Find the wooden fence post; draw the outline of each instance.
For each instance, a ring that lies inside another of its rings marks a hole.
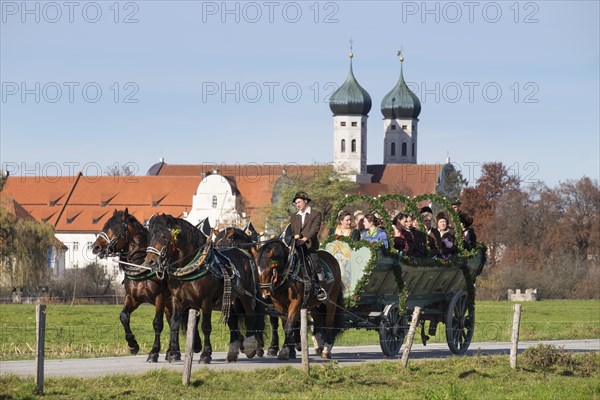
[[[519,338],[520,319],[521,313],[521,304],[514,304],[514,314],[513,319],[512,334],[510,356],[510,364],[511,368],[516,369],[517,363],[518,342]]]
[[[308,346],[308,342],[307,338],[308,330],[307,328],[308,324],[307,317],[308,319],[307,313],[307,309],[302,307],[300,315],[301,316],[300,331],[301,343],[302,363],[302,367],[304,372],[308,375],[310,369],[309,365]]]
[[[414,309],[410,326],[407,336],[404,351],[402,356],[401,361],[404,367],[406,367],[408,363],[408,360],[413,341],[414,336],[416,331],[416,327],[418,323],[419,318],[421,309],[417,305]]]
[[[44,388],[44,369],[45,347],[46,317],[46,304],[38,304],[36,307],[36,355],[35,359],[36,367],[36,393],[43,396]]]
[[[190,379],[194,353],[193,349],[194,343],[194,329],[196,325],[197,311],[193,309],[189,309],[189,313],[187,331],[186,340],[186,344],[184,360],[184,365],[182,378],[182,382],[185,386],[189,385]]]

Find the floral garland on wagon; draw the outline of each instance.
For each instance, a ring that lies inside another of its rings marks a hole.
[[[337,206],[327,225],[331,232],[337,224],[337,216],[340,211],[350,204],[360,201],[367,203],[370,212],[375,212],[381,216],[385,224],[385,232],[393,232],[392,224],[387,211],[383,205],[384,202],[392,200],[405,204],[404,212],[414,215],[420,215],[418,204],[424,201],[428,201],[439,206],[447,211],[452,221],[453,226],[460,227],[460,219],[458,215],[452,208],[451,202],[444,196],[437,194],[423,194],[410,198],[401,194],[386,194],[373,198],[365,194],[347,195]],[[475,287],[474,280],[466,264],[467,259],[477,256],[481,251],[485,255],[486,245],[479,242],[473,250],[465,250],[461,239],[456,242],[460,253],[448,260],[440,259],[419,259],[398,254],[397,250],[393,248],[393,238],[389,235],[389,254],[400,258],[403,263],[415,267],[451,267],[460,265],[465,281],[469,302],[475,304]],[[348,244],[353,251],[365,247],[371,247],[371,256],[364,269],[363,275],[356,284],[351,298],[346,301],[348,308],[357,305],[360,296],[370,279],[372,272],[376,265],[378,253],[383,245],[377,242],[371,243],[365,240],[353,241],[347,237],[336,235],[330,235],[323,243],[323,247],[334,240],[338,240]],[[406,304],[409,294],[404,286],[404,282],[400,273],[394,274],[400,291],[399,296],[399,310],[402,316],[406,311]],[[422,232],[425,229],[423,223],[419,219],[419,226]]]

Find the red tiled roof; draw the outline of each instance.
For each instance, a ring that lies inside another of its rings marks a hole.
[[[98,232],[115,209],[129,208],[129,212],[142,223],[156,213],[165,213],[180,217],[191,208],[192,200],[202,177],[119,176],[121,177],[104,176],[80,177],[78,181],[71,177],[60,178],[53,184],[40,183],[40,178],[12,176],[7,179],[2,193],[18,199],[29,212],[39,221],[47,220],[60,232]],[[54,206],[47,199],[53,198],[56,192],[65,193]],[[66,181],[74,187],[67,189]],[[64,204],[68,197],[68,204]]]

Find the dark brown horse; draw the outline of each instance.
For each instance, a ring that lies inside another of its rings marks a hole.
[[[230,342],[227,357],[228,362],[237,361],[240,345],[240,336],[238,321],[241,315],[246,319],[247,336],[243,342],[244,353],[251,359],[256,353],[256,321],[255,298],[257,285],[252,270],[252,258],[238,248],[216,249],[210,237],[211,230],[207,220],[201,222],[198,229],[185,220],[164,214],[152,217],[149,224],[149,246],[147,250],[146,264],[159,274],[169,274],[169,287],[172,295],[173,313],[170,323],[171,331],[169,361],[181,360],[179,341],[179,314],[188,307],[202,312],[201,325],[204,341],[199,363],[210,363],[212,359],[212,346],[210,340],[210,334],[212,330],[211,316],[213,308],[220,306],[230,331]]]
[[[170,294],[166,277],[162,279],[158,278],[155,272],[134,266],[143,264],[146,254],[148,232],[126,208],[123,212],[115,210],[112,216],[106,223],[92,246],[92,253],[101,258],[119,256],[120,268],[124,271],[125,277],[123,282],[126,294],[124,301],[124,306],[120,314],[120,320],[123,326],[130,353],[137,354],[139,350],[139,345],[130,327],[130,315],[142,304],[146,302],[155,306],[155,315],[153,322],[155,337],[153,345],[147,359],[148,362],[157,362],[160,349],[160,338],[163,328],[163,314],[169,321],[172,313]]]
[[[243,229],[230,226],[218,232],[215,238],[215,245],[219,247],[237,247],[248,252],[258,263],[258,256],[259,234],[251,222]],[[267,353],[270,356],[277,356],[279,351],[279,318],[274,315],[269,315],[269,321],[271,328],[271,341]],[[262,357],[264,353],[264,336],[260,332],[257,336],[257,356]],[[299,330],[295,330],[298,333],[296,342],[300,341]],[[270,304],[270,299],[267,300]]]
[[[277,311],[286,315],[284,328],[285,334],[285,342],[277,357],[282,360],[295,357],[295,342],[298,335],[294,334],[298,324],[301,308],[306,307],[311,313],[314,325],[314,334],[315,350],[325,359],[331,358],[331,350],[338,335],[342,332],[344,325],[344,307],[343,290],[340,269],[337,261],[332,255],[325,251],[318,251],[319,261],[324,263],[324,270],[328,276],[327,283],[324,287],[328,294],[329,299],[324,303],[319,302],[310,284],[311,280],[303,270],[300,254],[295,247],[293,238],[289,244],[277,238],[267,241],[259,250],[258,262],[260,286],[263,297],[270,297]]]

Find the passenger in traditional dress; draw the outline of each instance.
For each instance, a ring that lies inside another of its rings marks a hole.
[[[432,226],[433,213],[430,207],[426,206],[426,207],[421,208],[421,217],[426,230],[429,252],[429,257],[437,257],[441,255],[441,250],[442,246],[440,233],[436,228]]]
[[[460,217],[462,232],[463,245],[466,250],[471,250],[475,247],[477,242],[476,239],[476,235],[474,230],[472,226],[473,220],[470,214],[466,213],[467,212],[462,212],[459,217]]]
[[[344,236],[348,237],[354,241],[360,240],[361,235],[358,229],[352,227],[352,214],[347,211],[343,211],[339,214],[339,218],[340,224],[336,228],[334,232],[335,235]]]
[[[362,236],[362,234],[365,230],[364,223],[363,224],[364,217],[364,213],[360,210],[358,210],[353,213],[354,219],[354,223],[356,228],[359,232]]]
[[[406,229],[408,215],[404,213],[400,213],[392,220],[394,231],[394,248],[400,252],[405,255],[410,255],[414,239],[409,229]]]
[[[456,244],[456,238],[449,224],[449,219],[445,212],[439,212],[436,217],[437,223],[437,227],[439,231],[441,238],[442,244],[441,251],[441,255],[444,259],[448,259],[458,252],[458,248]]]
[[[419,229],[418,218],[412,218],[412,224],[410,228],[410,231],[413,237],[413,245],[411,249],[410,255],[414,257],[426,257],[426,244],[427,236]]]
[[[388,239],[387,235],[385,231],[379,227],[380,222],[376,216],[371,213],[365,215],[363,222],[365,227],[365,231],[361,234],[361,238],[370,242],[382,242],[385,248],[388,248]]]

